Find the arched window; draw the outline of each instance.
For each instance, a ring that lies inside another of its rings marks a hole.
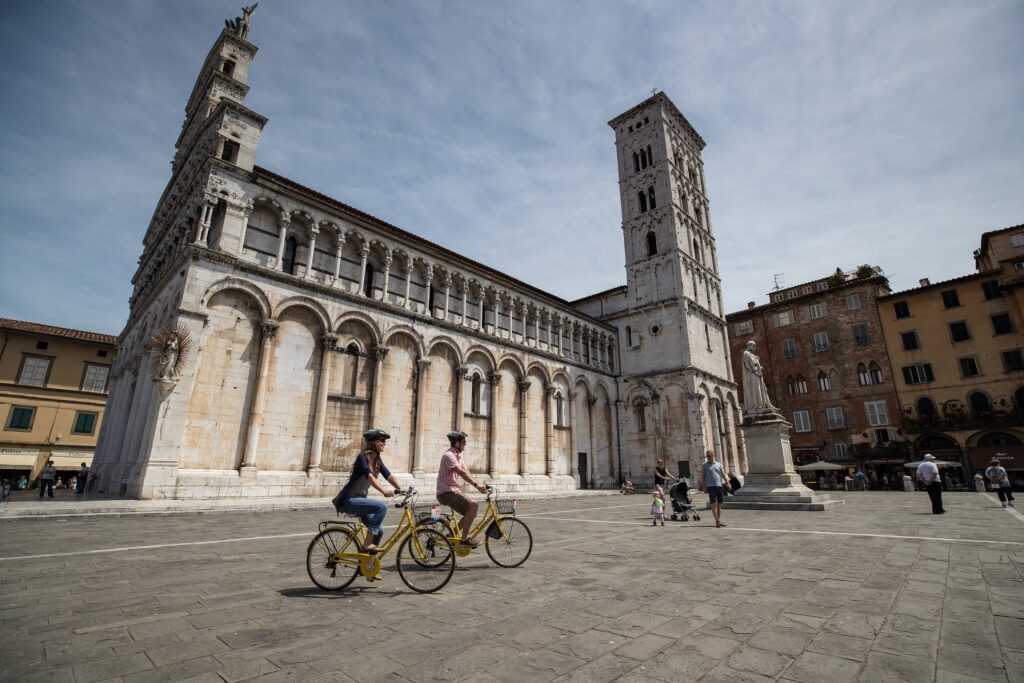
[[[641,149],[640,154],[640,160],[641,168],[647,168],[649,163],[647,155],[646,150]]]
[[[353,342],[347,345],[344,352],[349,356],[345,364],[349,374],[343,389],[350,396],[356,396],[358,388],[359,367],[360,363],[361,353],[358,346]]]
[[[298,242],[294,236],[289,236],[286,240],[284,249],[282,269],[284,273],[295,275],[295,265]]]
[[[472,379],[471,402],[471,412],[478,415],[482,413],[481,406],[481,396],[482,378],[479,373],[474,373]]]
[[[695,238],[693,241],[693,254],[694,258],[699,262],[697,263],[703,263],[702,253],[697,240]]]
[[[817,379],[818,383],[819,390],[823,392],[831,391],[831,385],[829,377],[823,370],[820,371]]]
[[[788,393],[791,396],[795,395],[796,389],[795,381],[792,375],[786,377],[786,382]]]
[[[638,172],[640,169],[639,157],[637,153],[633,153],[634,169],[635,172]]]
[[[871,378],[867,368],[863,363],[859,363],[857,367],[857,371],[858,383],[861,386],[865,386],[871,384]]]
[[[935,404],[929,397],[920,397],[916,403],[918,414],[921,417],[935,417],[937,413]]]
[[[798,374],[796,378],[796,394],[806,394],[808,390],[806,381],[802,374]]]
[[[367,263],[363,287],[363,292],[365,296],[370,297],[372,296],[373,285],[374,269],[372,264]]]
[[[636,420],[638,432],[646,432],[645,406],[644,403],[639,400],[634,405],[634,415]]]
[[[976,413],[981,412],[991,412],[992,408],[991,403],[987,395],[981,392],[974,392],[969,395],[968,400],[971,411]]]
[[[638,192],[638,198],[639,212],[643,213],[647,211],[647,201],[645,193],[641,192]]]
[[[648,199],[649,207],[653,211],[656,207],[656,203],[655,194],[653,186],[649,186],[647,191],[648,195]]]
[[[695,208],[694,212],[695,216],[695,221],[699,226],[704,227],[703,216],[702,212],[700,208]]]
[[[646,240],[647,244],[647,254],[649,257],[657,254],[657,242],[655,233],[652,231],[647,234]]]
[[[883,379],[882,372],[880,366],[876,362],[872,361],[869,366],[869,370],[871,378],[872,384],[883,384]]]
[[[647,148],[647,153],[648,161],[650,165],[653,165],[653,155],[652,150],[650,145],[648,145]]]
[[[691,168],[690,171],[689,176],[691,181],[694,185],[699,187],[697,179],[697,175],[694,169]]]
[[[1017,446],[1021,445],[1021,440],[1017,437],[1004,432],[992,432],[981,437],[978,442],[978,446]]]
[[[555,424],[558,426],[565,426],[564,405],[564,397],[560,391],[556,391],[554,396],[555,406]]]
[[[631,326],[626,326],[625,330],[627,343],[627,347],[632,347],[633,343],[632,338],[632,333]]]

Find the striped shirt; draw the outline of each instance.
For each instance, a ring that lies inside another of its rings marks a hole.
[[[449,449],[443,454],[440,462],[437,480],[437,494],[449,492],[461,493],[462,487],[460,480],[460,475],[455,471],[455,467],[465,467],[463,461],[461,454]]]

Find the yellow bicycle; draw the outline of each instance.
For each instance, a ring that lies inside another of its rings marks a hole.
[[[526,561],[532,551],[532,534],[528,526],[515,516],[516,500],[498,500],[498,493],[493,487],[487,486],[485,506],[481,520],[470,530],[470,537],[476,537],[483,531],[485,537],[484,543],[487,554],[496,565],[506,568],[518,567]],[[450,540],[456,554],[460,557],[468,556],[473,548],[464,543],[459,525],[454,512],[438,514],[439,505],[419,505],[414,511],[417,523],[424,527],[437,530],[442,533]]]
[[[315,585],[324,590],[335,591],[347,588],[359,575],[372,582],[380,577],[382,560],[393,548],[398,547],[396,566],[402,580],[412,591],[430,593],[442,589],[451,578],[455,567],[455,552],[451,543],[441,532],[416,524],[411,511],[418,494],[413,487],[401,492],[404,498],[394,506],[404,510],[399,525],[375,552],[359,551],[366,545],[368,530],[363,523],[328,521],[319,522],[319,531],[308,546],[306,562],[308,574]]]

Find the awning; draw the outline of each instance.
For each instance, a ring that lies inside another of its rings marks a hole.
[[[0,469],[10,470],[13,469],[32,469],[38,458],[38,453],[34,455],[24,454],[0,454]]]

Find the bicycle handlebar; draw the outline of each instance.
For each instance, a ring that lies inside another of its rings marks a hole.
[[[416,489],[410,485],[406,490],[399,489],[395,489],[395,495],[404,495],[403,500],[395,504],[395,508],[401,508],[406,506],[411,498],[417,493]]]

